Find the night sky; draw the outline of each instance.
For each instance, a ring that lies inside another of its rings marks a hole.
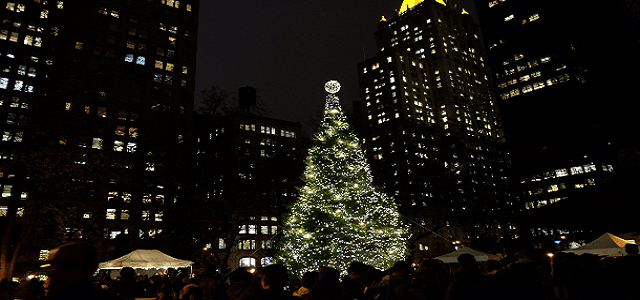
[[[351,102],[359,98],[357,64],[375,54],[374,34],[382,15],[390,19],[403,0],[256,0],[236,1],[202,0],[200,4],[196,93],[211,86],[233,91],[247,85],[257,88],[260,100],[266,104],[265,116],[303,123],[303,131],[310,132],[309,120],[320,118],[325,99],[324,83],[331,78],[341,82],[343,88],[339,94],[344,110],[351,111]],[[472,1],[457,1],[470,12],[473,8]]]

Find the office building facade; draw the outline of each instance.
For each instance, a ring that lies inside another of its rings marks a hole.
[[[122,234],[120,247],[108,241],[103,244],[110,254],[148,244],[163,231],[170,217],[171,208],[179,199],[181,180],[178,175],[185,160],[183,150],[189,142],[194,93],[198,0],[136,0],[92,1],[11,0],[0,6],[2,21],[0,31],[0,114],[3,137],[1,143],[3,196],[0,202],[4,228],[15,225],[13,235],[29,235],[32,242],[23,245],[46,249],[65,239],[75,238],[112,240]],[[24,248],[20,253],[22,259],[30,260],[39,254],[33,249]],[[49,239],[37,240],[36,235]]]
[[[521,209],[539,208],[579,194],[585,189],[606,183],[621,177],[638,167],[624,161],[637,161],[638,131],[638,103],[633,87],[637,81],[637,41],[633,32],[628,12],[623,1],[600,3],[576,1],[533,1],[477,0],[476,5],[489,58],[493,82],[498,99],[512,164],[510,177]]]
[[[186,231],[193,235],[197,248],[202,248],[205,260],[221,269],[234,269],[240,267],[263,267],[270,264],[277,251],[281,220],[289,205],[295,201],[309,141],[302,136],[300,123],[271,118],[262,116],[256,108],[256,89],[245,87],[239,90],[239,108],[224,115],[201,115],[197,117],[196,142],[197,181],[193,182],[196,196],[191,207],[197,208],[197,213],[189,215],[193,228]]]
[[[377,54],[358,65],[361,86],[360,117],[363,121],[364,144],[375,176],[400,205],[401,213],[408,217],[417,232],[414,236],[429,235],[431,231],[448,228],[447,239],[475,239],[494,234],[495,220],[489,221],[506,203],[504,168],[506,162],[501,151],[503,138],[495,100],[490,89],[489,70],[477,27],[467,12],[440,1],[404,1],[397,15],[390,19],[383,18],[376,33]],[[486,213],[486,220],[464,216],[472,213],[478,215]],[[467,228],[461,232],[450,228],[455,224]]]

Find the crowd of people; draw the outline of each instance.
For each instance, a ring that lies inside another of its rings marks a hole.
[[[0,300],[9,299],[33,300],[38,299],[78,299],[117,300],[149,299],[166,300],[190,299],[229,300],[278,300],[282,299],[333,300],[458,300],[466,299],[495,300],[599,299],[626,300],[640,299],[640,257],[637,245],[628,244],[626,256],[605,258],[589,255],[578,256],[570,253],[556,253],[551,259],[531,249],[520,253],[518,259],[505,267],[500,261],[477,262],[472,254],[463,254],[458,257],[458,265],[447,265],[436,259],[426,259],[417,266],[405,261],[399,261],[384,272],[360,262],[352,262],[342,277],[340,271],[328,266],[305,274],[300,278],[293,278],[285,266],[277,264],[258,269],[239,268],[227,274],[220,274],[214,270],[206,269],[195,277],[184,270],[154,275],[150,277],[137,275],[133,268],[121,268],[118,279],[112,280],[110,276],[94,276],[97,268],[97,252],[89,243],[73,242],[51,250],[47,267],[48,281],[26,280],[13,287],[7,280],[0,283]]]

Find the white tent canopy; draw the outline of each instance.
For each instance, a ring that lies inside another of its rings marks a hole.
[[[467,247],[462,247],[457,250],[450,253],[439,256],[435,258],[440,260],[446,263],[457,263],[457,257],[462,254],[469,254],[473,255],[476,261],[484,262],[490,260],[499,260],[499,257],[496,255],[484,253],[480,251]]]
[[[574,253],[579,255],[582,254],[591,254],[603,256],[611,256],[622,255],[626,254],[624,248],[627,243],[635,244],[635,242],[629,241],[616,236],[609,233],[606,233],[601,236],[595,240],[589,243],[582,247],[572,250],[566,250],[562,252]]]
[[[139,268],[170,268],[189,267],[194,263],[191,261],[174,258],[158,250],[139,249],[131,252],[119,258],[112,260],[99,263],[99,269],[119,269],[124,267]]]

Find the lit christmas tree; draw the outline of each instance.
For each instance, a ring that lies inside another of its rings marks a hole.
[[[277,260],[290,268],[297,276],[301,276],[304,272],[317,270],[319,266],[327,266],[336,268],[345,273],[350,262],[359,261],[381,269],[390,268],[396,261],[404,259],[408,230],[402,221],[395,202],[378,187],[373,185],[371,172],[358,139],[352,131],[343,113],[336,94],[340,88],[338,81],[330,81],[324,86],[328,93],[323,119],[319,130],[314,137],[314,145],[310,151],[304,176],[305,185],[299,189],[300,197],[285,220],[283,235]]]

